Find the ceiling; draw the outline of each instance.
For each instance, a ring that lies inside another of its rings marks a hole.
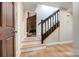
[[[41,4],[50,6],[55,7],[68,9],[68,8],[72,9],[72,2],[22,2],[23,6],[24,9],[31,10],[35,10],[38,4]]]

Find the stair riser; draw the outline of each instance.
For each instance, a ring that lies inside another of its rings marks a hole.
[[[37,45],[39,44],[35,45],[37,44],[33,45],[23,45],[21,49],[28,48],[34,47],[45,46],[45,44],[42,45],[42,44]]]
[[[27,37],[27,40],[26,38],[21,42],[30,42],[37,41],[41,41],[39,37],[38,38],[36,37]]]
[[[39,42],[26,42],[22,44],[22,46],[25,45],[32,45],[37,44],[35,45],[40,44],[41,44],[40,40]]]

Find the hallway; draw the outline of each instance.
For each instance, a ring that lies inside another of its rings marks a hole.
[[[35,57],[33,56],[39,57],[39,56],[43,57],[41,56],[47,56],[45,57],[50,56],[71,56],[73,47],[72,48],[72,43],[68,43],[72,41],[73,41],[72,23],[72,13],[68,11],[72,9],[72,7],[71,9],[72,3],[58,3],[60,4],[56,3],[59,5],[61,6],[55,6],[50,4],[55,4],[55,3],[51,3],[45,4],[46,2],[43,3],[31,2],[32,3],[28,2],[23,3],[25,2],[22,3],[18,3],[18,6],[16,6],[17,9],[17,7],[19,8],[18,9],[14,11],[19,12],[15,15],[16,17],[18,13],[18,17],[15,18],[19,20],[16,21],[16,29],[18,32],[16,33],[16,37],[17,41],[16,39],[17,46],[16,44],[17,48],[16,46],[17,51],[16,55],[18,56],[25,57],[33,57],[31,56]],[[36,28],[35,26],[34,23],[35,24],[34,20],[33,19],[31,20],[30,18],[30,21],[29,19],[30,23],[28,22],[28,17],[29,16],[34,16],[32,15],[36,15]],[[32,25],[29,25],[31,28],[30,28],[29,28],[30,30],[29,31],[30,32],[35,32],[36,29],[36,33],[33,34],[37,34],[32,36],[33,33],[30,33],[30,34],[26,31],[28,31],[28,24],[28,23],[31,24],[32,24]],[[68,5],[67,8],[62,4],[64,4]],[[42,40],[45,43],[41,44]],[[45,21],[44,20],[46,21],[42,23],[41,21]],[[46,40],[45,38],[44,36],[46,36]],[[59,7],[64,6],[61,8]],[[34,28],[32,29],[31,29],[32,28],[32,27]],[[28,33],[29,35],[27,36]],[[41,34],[46,34],[44,35]],[[69,6],[70,4],[70,8]],[[33,25],[34,25],[34,26],[31,26]],[[67,9],[64,9],[65,8]],[[34,37],[35,36],[37,37]],[[43,38],[45,39],[42,39]],[[52,45],[49,45],[50,44]],[[20,52],[22,53],[19,53]]]

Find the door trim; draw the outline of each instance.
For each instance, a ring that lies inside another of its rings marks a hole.
[[[16,42],[15,38],[15,34],[14,32],[13,41],[13,57],[17,56],[16,55],[16,49],[15,46],[16,48],[15,40]],[[15,13],[14,9],[15,11],[14,6],[14,2],[12,2],[13,6],[13,27],[15,31],[15,16],[14,11]]]

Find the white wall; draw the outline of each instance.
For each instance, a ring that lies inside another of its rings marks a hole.
[[[71,41],[73,38],[73,31],[72,24],[73,26],[72,22],[73,20],[72,19],[72,15],[71,14],[66,11],[68,10],[63,10],[63,8],[60,12],[60,17],[59,15],[60,19],[60,39],[61,43],[63,41]]]
[[[38,4],[36,10],[37,13],[39,13],[40,19],[39,20],[43,19],[41,20],[43,20],[53,13],[60,8],[51,7],[51,6],[42,5]]]
[[[79,58],[79,2],[74,2],[73,5],[73,26],[74,38],[73,36],[74,42],[73,41],[74,44],[74,56],[78,56]]]
[[[29,16],[34,16],[35,15],[35,11],[30,10],[26,10],[26,15],[28,11],[29,12]]]
[[[25,23],[26,25],[26,20],[24,20],[23,13],[23,8],[21,3],[15,3],[15,31],[16,29],[17,33],[15,33],[16,44],[15,42],[16,46],[16,56],[18,56],[20,49],[21,45],[21,41],[26,37],[26,27]]]

